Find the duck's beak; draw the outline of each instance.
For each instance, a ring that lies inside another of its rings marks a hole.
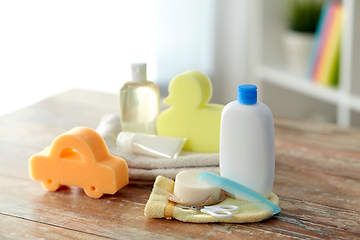
[[[163,103],[167,105],[172,105],[172,102],[170,96],[167,96],[167,97],[163,99]]]

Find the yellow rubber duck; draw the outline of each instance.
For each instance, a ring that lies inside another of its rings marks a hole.
[[[162,101],[167,105],[172,106],[160,113],[157,122],[157,133],[161,136],[166,136],[186,138],[187,140],[182,150],[205,153],[215,153],[219,152],[220,123],[222,110],[224,106],[219,104],[209,104],[212,94],[212,85],[210,80],[204,73],[194,70],[190,70],[175,76],[171,81],[169,85],[169,96]]]

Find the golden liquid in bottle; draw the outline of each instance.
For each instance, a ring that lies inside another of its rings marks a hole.
[[[121,129],[122,131],[137,132],[152,134],[156,134],[156,121],[160,110],[160,106],[159,102],[160,94],[158,87],[153,83],[149,81],[143,82],[129,82],[124,84],[120,91],[120,113]]]

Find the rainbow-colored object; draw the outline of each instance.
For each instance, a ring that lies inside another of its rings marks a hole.
[[[334,1],[325,4],[321,13],[317,29],[315,35],[315,39],[311,55],[308,73],[308,77],[312,79],[317,83],[324,85],[337,85],[338,81],[339,58],[340,52],[340,46],[343,11],[341,3],[342,2]]]

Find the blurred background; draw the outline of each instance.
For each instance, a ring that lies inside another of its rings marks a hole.
[[[319,81],[309,73],[318,58],[320,46],[327,46],[326,42],[319,43],[322,27],[317,23],[322,12],[325,17],[328,9],[322,10],[328,1],[317,1],[317,6],[300,6],[285,0],[178,0],[88,1],[81,0],[73,1],[24,1],[16,0],[12,1],[0,1],[0,116],[73,88],[80,88],[117,94],[122,84],[131,80],[130,62],[146,62],[148,79],[160,87],[162,95],[166,96],[169,81],[178,74],[191,69],[202,71],[210,77],[213,85],[213,96],[210,102],[224,104],[236,99],[236,86],[245,83],[255,83],[259,89],[259,99],[268,105],[275,115],[303,119],[336,123],[342,126],[360,126],[360,91],[359,70],[354,66],[359,65],[360,51],[355,42],[359,40],[359,27],[353,23],[360,20],[360,4],[355,0],[335,1],[341,3],[339,12],[346,13],[346,21],[333,20],[336,31],[329,39],[342,39],[335,42],[331,62],[331,81]],[[295,21],[313,26],[311,30],[292,29],[291,25]],[[298,41],[292,32],[305,32],[305,47],[297,45]],[[290,44],[283,37],[290,34]],[[307,15],[316,19],[309,22]],[[331,19],[344,19],[335,15]]]
[[[148,79],[158,84],[164,94],[166,94],[168,82],[176,75],[187,70],[194,69],[204,72],[210,77],[214,85],[214,94],[213,101],[225,103],[236,98],[236,86],[242,82],[246,82],[246,28],[247,1],[189,0],[165,0],[103,1],[16,1],[0,1],[0,77],[2,85],[0,92],[1,100],[1,113],[3,113],[52,95],[73,88],[82,88],[113,93],[117,94],[122,84],[131,80],[130,63],[137,62],[146,62]],[[233,96],[229,97],[225,92],[225,87],[233,85]]]

